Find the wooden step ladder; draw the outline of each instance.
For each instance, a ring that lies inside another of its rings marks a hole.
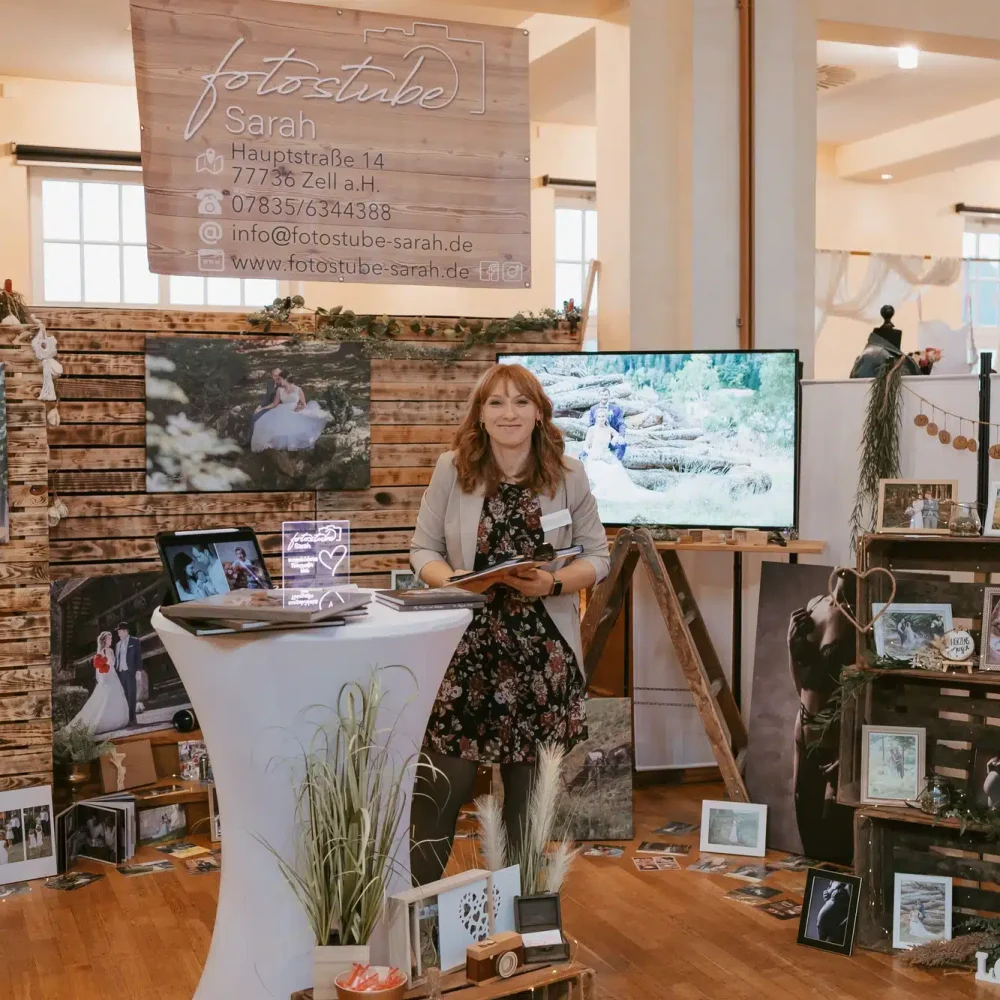
[[[617,533],[611,552],[611,565],[608,577],[596,588],[588,604],[582,624],[582,634],[585,670],[590,678],[599,661],[608,637],[623,606],[628,585],[640,561],[645,567],[667,630],[706,732],[730,799],[737,801],[749,801],[742,773],[748,742],[747,730],[676,551],[659,551],[648,528],[622,528]]]

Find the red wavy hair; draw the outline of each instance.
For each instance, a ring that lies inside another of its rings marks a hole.
[[[471,493],[481,484],[487,497],[494,493],[505,477],[493,455],[489,437],[482,423],[482,407],[500,383],[508,383],[516,393],[526,396],[537,407],[541,419],[532,432],[531,449],[527,464],[519,483],[539,494],[554,496],[564,476],[564,441],[561,431],[552,423],[553,407],[538,379],[526,368],[520,365],[496,364],[486,371],[479,380],[469,398],[466,413],[457,430],[452,444],[459,483],[464,492]]]

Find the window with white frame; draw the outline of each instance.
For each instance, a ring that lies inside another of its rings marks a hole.
[[[966,228],[963,239],[965,294],[964,318],[967,323],[971,319],[974,329],[1000,328],[1000,221],[970,217],[966,219]]]
[[[251,307],[270,303],[278,294],[278,280],[154,275],[149,272],[146,251],[144,193],[139,174],[93,169],[31,169],[33,299],[37,304],[76,305]]]
[[[557,195],[555,211],[555,295],[554,309],[562,309],[564,302],[572,298],[579,309],[583,308],[590,265],[597,255],[597,222],[596,197],[593,192],[579,195]],[[597,286],[595,282],[590,304],[590,319],[597,315]]]

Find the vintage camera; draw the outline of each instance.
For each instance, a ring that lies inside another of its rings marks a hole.
[[[470,981],[478,983],[495,978],[508,979],[524,964],[524,952],[521,935],[515,932],[500,932],[467,948],[466,976]]]

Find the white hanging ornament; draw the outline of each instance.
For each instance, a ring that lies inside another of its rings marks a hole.
[[[57,407],[54,407],[48,411],[46,418],[48,425],[52,427],[59,427],[61,420],[60,415]]]
[[[63,501],[57,496],[48,510],[48,522],[50,527],[55,527],[62,519],[68,515],[68,509]]]
[[[43,379],[39,399],[45,401],[55,401],[57,397],[54,385],[54,379],[63,373],[63,367],[56,359],[58,344],[55,337],[47,333],[43,324],[32,314],[31,319],[37,325],[38,331],[32,340],[32,345],[36,358],[41,362]]]
[[[14,314],[10,313],[0,320],[0,325],[15,326],[23,326]]]

